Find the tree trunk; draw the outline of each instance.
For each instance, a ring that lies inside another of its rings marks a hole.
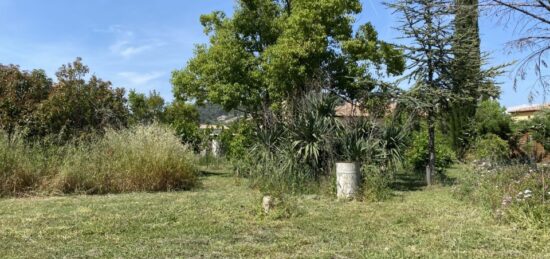
[[[435,129],[434,114],[433,110],[430,110],[428,116],[428,122],[427,120],[428,126],[428,145],[429,159],[426,172],[426,182],[429,187],[432,183],[432,178],[435,174],[435,163],[436,159],[435,140]]]

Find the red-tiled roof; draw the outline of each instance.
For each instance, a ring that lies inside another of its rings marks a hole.
[[[533,112],[542,110],[546,108],[550,108],[550,104],[540,104],[538,105],[526,105],[522,106],[512,107],[507,110],[508,113],[512,113],[529,112]]]
[[[336,107],[335,109],[335,113],[337,117],[364,117],[368,116],[368,112],[367,111],[363,111],[358,105],[354,105],[351,103],[347,102],[344,104]]]

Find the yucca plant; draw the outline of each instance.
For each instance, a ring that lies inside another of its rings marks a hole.
[[[337,157],[339,161],[356,162],[372,162],[378,158],[382,152],[380,148],[381,144],[379,137],[379,127],[372,121],[366,118],[352,118],[339,124],[337,138],[335,142],[337,149]]]
[[[289,141],[293,149],[301,161],[307,164],[320,173],[326,172],[332,159],[333,151],[333,142],[337,128],[334,116],[334,109],[336,106],[336,99],[333,97],[324,93],[312,92],[305,97],[298,105],[300,108],[286,126],[288,133]]]

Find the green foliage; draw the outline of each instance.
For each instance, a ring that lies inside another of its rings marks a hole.
[[[385,171],[374,165],[367,165],[362,167],[363,185],[363,194],[365,199],[371,201],[380,201],[389,199],[393,194],[392,190],[390,188],[390,184],[392,179],[390,175]]]
[[[228,129],[223,129],[219,137],[224,154],[230,159],[233,160],[239,159],[245,156],[246,152],[254,145],[254,133],[256,129],[256,125],[252,122],[246,119],[242,119],[234,122],[229,125]]]
[[[289,144],[299,160],[303,163],[310,165],[317,176],[324,174],[330,169],[330,164],[333,159],[333,140],[336,128],[336,124],[334,114],[334,109],[336,105],[335,98],[321,93],[311,92],[297,104],[296,112],[290,120],[284,124],[288,137]]]
[[[48,97],[48,95],[52,89],[52,81],[48,78],[43,70],[21,71],[16,65],[5,66],[0,64],[0,130],[7,132],[10,136],[18,128],[22,129],[28,126],[33,114],[38,108],[39,104]]]
[[[73,63],[62,66],[56,74],[58,80],[48,98],[42,102],[32,119],[32,124],[29,135],[38,137],[53,136],[59,142],[64,142],[73,138],[83,138],[101,132],[107,127],[120,128],[127,125],[128,113],[125,103],[124,91],[121,87],[113,89],[110,82],[102,80],[93,75],[87,80],[85,79],[90,69],[82,63],[79,57]]]
[[[139,123],[143,124],[147,124],[155,122],[159,122],[163,120],[165,109],[165,102],[158,92],[154,91],[150,92],[148,96],[142,93],[138,93],[134,90],[130,90],[128,97],[128,104],[130,112],[130,124],[137,124]]]
[[[408,149],[405,154],[406,161],[415,171],[424,172],[429,161],[428,142],[428,137],[425,129],[420,131],[416,131],[412,134]],[[435,145],[436,159],[436,169],[439,171],[449,168],[456,159],[456,155],[450,145],[440,133],[438,132]]]
[[[475,143],[470,151],[471,159],[476,160],[480,160],[490,162],[503,162],[507,161],[510,157],[510,149],[507,141],[502,139],[498,136],[491,133],[479,138]]]
[[[373,150],[381,143],[378,139],[373,139],[371,138],[377,129],[375,124],[371,120],[360,118],[358,119],[352,119],[343,122],[335,132],[337,138],[335,141],[337,144],[337,151],[339,161],[352,162],[358,162],[368,160],[367,158],[373,158],[375,155],[371,153],[377,153]],[[369,161],[367,162],[371,163],[374,161]]]
[[[487,134],[494,134],[505,140],[508,139],[512,131],[512,121],[510,116],[506,113],[506,109],[500,105],[498,101],[494,100],[487,100],[481,102],[476,112],[475,117],[475,127],[478,135],[483,136]]]
[[[176,100],[169,105],[165,108],[164,118],[163,122],[171,126],[175,131],[176,135],[180,138],[182,142],[191,146],[196,150],[199,148],[203,140],[203,137],[199,129],[199,114],[196,106],[179,101]]]
[[[550,110],[547,109],[540,112],[536,113],[529,123],[531,127],[532,135],[534,140],[544,145],[545,150],[550,151]]]
[[[237,171],[239,175],[250,178],[250,183],[252,187],[258,188],[264,192],[271,193],[287,193],[292,194],[301,193],[316,192],[319,187],[318,180],[324,173],[323,171],[319,172],[317,168],[313,168],[310,164],[302,162],[293,149],[288,144],[281,147],[274,152],[259,146],[254,149],[245,157],[237,165]]]
[[[319,188],[328,187],[323,185],[332,176],[335,161],[349,161],[360,162],[366,165],[380,168],[381,174],[375,177],[389,177],[401,162],[406,135],[404,130],[392,122],[385,124],[366,118],[350,118],[338,120],[334,116],[335,99],[329,95],[320,93],[309,93],[305,98],[295,104],[296,113],[282,121],[275,121],[271,127],[262,127],[253,132],[252,142],[256,144],[244,152],[242,158],[236,166],[238,174],[250,178],[253,185],[265,191],[288,192],[302,192],[319,191]],[[387,189],[387,184],[375,188]],[[376,180],[369,183],[376,184],[380,181]]]
[[[292,98],[300,98],[310,91],[321,87],[322,82],[331,82],[326,85],[338,92],[351,98],[357,98],[360,91],[370,91],[375,88],[377,74],[399,75],[404,69],[404,61],[400,51],[391,45],[378,39],[371,24],[360,25],[356,35],[353,35],[354,16],[361,11],[360,0],[287,1],[267,0],[251,1],[239,0],[231,19],[221,12],[215,12],[201,16],[201,22],[210,40],[209,45],[201,45],[196,48],[195,55],[182,70],[173,72],[172,81],[176,98],[183,100],[195,99],[200,104],[207,101],[214,104],[218,104],[227,110],[240,109],[250,114],[255,118],[267,117],[269,107],[284,107],[284,103],[292,105]]]

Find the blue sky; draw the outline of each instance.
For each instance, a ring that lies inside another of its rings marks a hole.
[[[115,0],[0,0],[0,63],[20,65],[24,69],[43,68],[52,78],[60,65],[81,57],[96,75],[104,79],[112,81],[115,86],[146,92],[155,89],[168,100],[172,99],[170,80],[171,71],[184,67],[188,59],[192,57],[195,44],[208,42],[199,22],[200,15],[216,10],[222,10],[231,15],[234,4],[233,0]],[[517,36],[513,29],[502,26],[494,16],[486,16],[481,19],[482,49],[491,54],[491,64],[501,64],[521,58],[523,53],[509,53],[503,49],[506,42]],[[378,0],[363,0],[363,12],[357,19],[357,23],[372,22],[378,30],[381,39],[396,42],[398,35],[393,28],[396,24],[390,10],[385,9]],[[506,107],[528,103],[527,94],[533,82],[531,77],[520,83],[520,88],[514,92],[510,74],[506,74],[497,80],[503,83],[501,101]],[[539,97],[534,102],[541,102],[543,98]]]

